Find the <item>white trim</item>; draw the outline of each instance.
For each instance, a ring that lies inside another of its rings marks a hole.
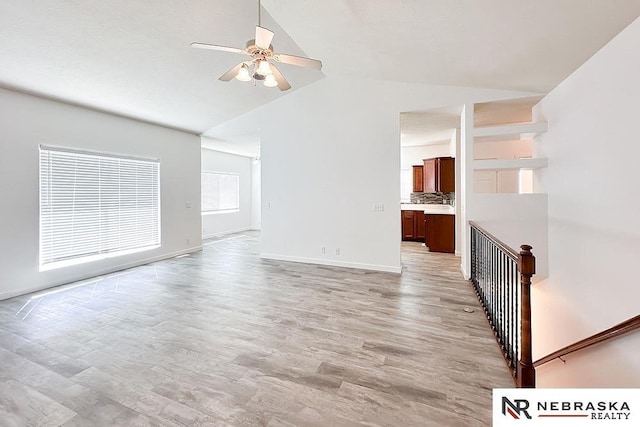
[[[57,261],[41,265],[39,271],[46,271],[73,266],[115,257],[127,255],[135,253],[147,251],[159,248],[162,246],[158,244],[156,245],[147,246],[140,248],[136,248],[92,255],[81,257],[76,257],[60,261]]]
[[[323,265],[349,268],[385,272],[401,274],[402,266],[393,266],[377,265],[348,262],[332,260],[300,257],[275,254],[269,254],[261,253],[259,258],[264,259],[287,261],[311,264]]]
[[[213,215],[222,214],[239,213],[241,209],[237,208],[233,208],[235,209],[218,210],[210,211],[202,211],[201,214],[202,216]]]
[[[40,285],[29,288],[17,290],[7,291],[0,293],[0,301],[11,298],[60,286],[65,285],[79,281],[97,277],[103,275],[140,266],[185,254],[197,252],[202,250],[202,245],[153,257],[139,260],[102,269],[86,274],[81,273],[71,278],[44,285]]]
[[[473,137],[491,137],[508,135],[509,136],[519,136],[522,134],[533,134],[535,135],[547,132],[548,128],[548,124],[545,122],[531,122],[527,123],[520,123],[512,124],[477,127],[473,127]]]
[[[65,147],[50,145],[41,144],[40,147],[41,150],[50,151],[56,151],[77,154],[104,157],[111,157],[115,158],[139,161],[151,162],[160,163],[160,158],[155,158],[127,155],[110,152],[95,151]]]
[[[475,160],[473,166],[473,170],[506,170],[529,169],[531,170],[536,169],[544,168],[548,166],[548,159],[543,157],[539,158],[526,158],[505,160],[495,159]]]
[[[465,267],[463,263],[461,263],[460,266],[461,273],[462,273],[464,278],[467,280],[471,279],[470,278],[470,275],[466,273]]]

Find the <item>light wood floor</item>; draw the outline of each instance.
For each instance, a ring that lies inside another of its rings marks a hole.
[[[258,256],[259,234],[253,231],[207,242],[203,252],[136,268],[43,296],[35,294],[0,302],[0,426],[203,426],[207,425],[258,426],[487,426],[491,424],[491,388],[514,386],[469,284],[459,275],[459,259],[447,254],[429,254],[419,244],[403,243],[403,275],[260,260]],[[475,314],[463,313],[463,307],[475,307]]]

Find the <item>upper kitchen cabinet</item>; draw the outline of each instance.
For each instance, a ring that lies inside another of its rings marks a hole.
[[[450,157],[438,157],[440,158],[426,159],[424,160],[423,169],[423,192],[430,193],[440,192],[443,193],[448,193],[455,192],[455,159]]]
[[[413,168],[413,192],[423,192],[423,186],[424,182],[423,175],[423,166],[421,165],[415,165],[411,168]]]

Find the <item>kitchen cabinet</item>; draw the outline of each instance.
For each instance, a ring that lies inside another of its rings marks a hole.
[[[411,168],[413,168],[413,192],[423,192],[423,186],[424,182],[423,175],[423,165],[415,165]]]
[[[402,241],[424,241],[426,237],[426,230],[425,215],[423,211],[402,210],[401,212],[402,236]]]
[[[437,214],[426,214],[426,246],[429,248],[430,252],[436,252],[455,253],[455,215]]]
[[[430,193],[437,193],[435,192],[448,193],[455,192],[455,159],[450,157],[439,157],[441,158],[425,159],[423,162],[423,192]]]

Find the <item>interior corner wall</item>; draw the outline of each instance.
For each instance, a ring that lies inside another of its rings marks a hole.
[[[0,213],[0,299],[6,298],[98,275],[196,250],[201,249],[200,220],[200,140],[198,136],[7,90],[0,89],[0,196],[2,206]],[[161,247],[151,250],[58,269],[39,272],[39,148],[41,144],[133,156],[160,159],[161,217]]]
[[[637,267],[640,243],[640,229],[636,226],[640,209],[640,193],[637,189],[640,150],[637,113],[640,96],[640,51],[637,44],[640,39],[640,19],[637,19],[551,92],[534,109],[534,121],[547,120],[550,130],[534,139],[534,155],[548,157],[550,167],[536,171],[536,190],[548,193],[549,231],[549,279],[534,286],[532,298],[533,310],[533,343],[534,357],[540,357],[639,314],[640,289],[637,285]],[[640,333],[635,333],[565,357],[567,364],[552,362],[538,369],[539,386],[547,387],[640,387]]]
[[[231,233],[245,231],[251,229],[252,225],[252,158],[248,157],[211,150],[203,148],[201,156],[201,166],[203,172],[219,172],[239,175],[239,197],[240,206],[238,212],[227,212],[208,214],[202,214],[202,236],[204,239]]]
[[[471,273],[471,254],[470,250],[471,242],[470,235],[469,220],[473,218],[473,181],[474,139],[473,135],[474,129],[474,105],[471,103],[466,103],[461,114],[460,139],[460,150],[457,161],[460,165],[460,190],[456,197],[456,202],[459,206],[459,210],[461,219],[460,229],[461,255],[461,269],[464,277],[468,279]]]

